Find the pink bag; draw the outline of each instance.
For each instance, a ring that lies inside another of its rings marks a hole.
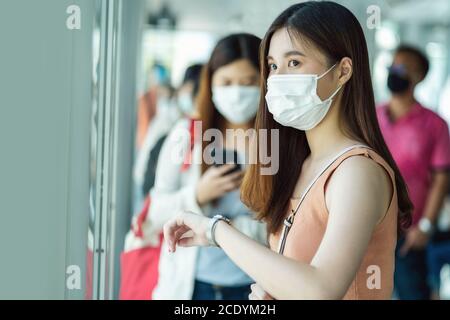
[[[159,274],[158,270],[161,247],[162,239],[162,233],[159,234],[157,243],[144,243],[142,225],[146,218],[150,203],[150,197],[147,195],[144,206],[137,219],[136,227],[127,235],[127,242],[137,242],[134,249],[124,251],[121,255],[121,282],[119,299],[124,300],[151,300],[153,291],[157,283]]]
[[[132,229],[127,235],[125,241],[125,249],[120,258],[121,262],[121,282],[119,300],[151,300],[154,289],[158,283],[159,273],[158,269],[163,236],[161,232],[150,232],[150,235],[144,235],[143,225],[145,224],[150,206],[150,196],[146,196],[143,208],[133,224]],[[191,136],[190,145],[185,160],[181,168],[181,172],[187,170],[191,163],[191,155],[194,144],[194,120],[191,118],[190,129]]]

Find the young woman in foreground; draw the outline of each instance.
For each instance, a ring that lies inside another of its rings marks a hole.
[[[164,232],[170,251],[175,251],[177,247],[218,245],[240,267],[256,281],[250,297],[256,299],[390,299],[393,285],[394,253],[398,231],[409,224],[411,207],[404,182],[384,142],[377,123],[370,74],[367,48],[361,27],[352,13],[343,6],[330,2],[306,2],[289,7],[274,22],[264,38],[261,49],[261,63],[263,79],[261,102],[256,121],[256,129],[279,129],[279,171],[274,175],[260,175],[262,164],[249,166],[242,186],[241,195],[244,202],[257,213],[257,217],[267,223],[271,250],[246,237],[221,217],[211,219],[192,213],[181,213],[165,225]]]

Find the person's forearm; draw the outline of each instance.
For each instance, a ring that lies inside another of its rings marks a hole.
[[[252,239],[266,246],[268,245],[267,240],[267,226],[263,223],[254,219],[254,218],[249,215],[241,215],[232,219],[232,225],[238,230]]]
[[[435,173],[433,177],[433,181],[429,192],[425,206],[423,216],[429,219],[431,222],[435,223],[437,219],[448,191],[449,175],[448,173],[441,172],[439,173]]]
[[[331,287],[326,288],[325,281],[321,280],[317,269],[311,266],[285,257],[275,252],[251,239],[232,227],[221,221],[216,227],[215,236],[216,241],[229,257],[244,271],[251,277],[269,294],[276,299],[336,299],[340,298],[340,293],[334,293]]]

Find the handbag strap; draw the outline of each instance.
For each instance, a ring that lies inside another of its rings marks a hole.
[[[348,152],[356,148],[361,148],[372,149],[366,145],[360,144],[356,144],[358,145],[353,145],[346,148],[341,151],[328,162],[309,184],[301,195],[300,200],[295,209],[289,215],[284,221],[283,226],[282,236],[280,239],[278,247],[278,253],[283,255],[285,246],[288,233],[293,224],[295,216],[299,209],[301,204],[312,187],[315,183],[330,166],[338,159],[343,155]]]

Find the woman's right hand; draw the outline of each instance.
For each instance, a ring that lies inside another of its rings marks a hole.
[[[217,167],[211,166],[203,175],[200,179],[197,186],[196,193],[197,202],[201,206],[211,201],[220,197],[226,193],[235,189],[239,188],[244,174],[244,171],[239,170],[239,171],[229,174],[227,172],[231,170],[237,165],[233,164],[227,164]]]
[[[255,283],[251,285],[251,290],[252,290],[249,296],[249,300],[274,300],[274,298],[264,291],[264,289],[256,283]]]

